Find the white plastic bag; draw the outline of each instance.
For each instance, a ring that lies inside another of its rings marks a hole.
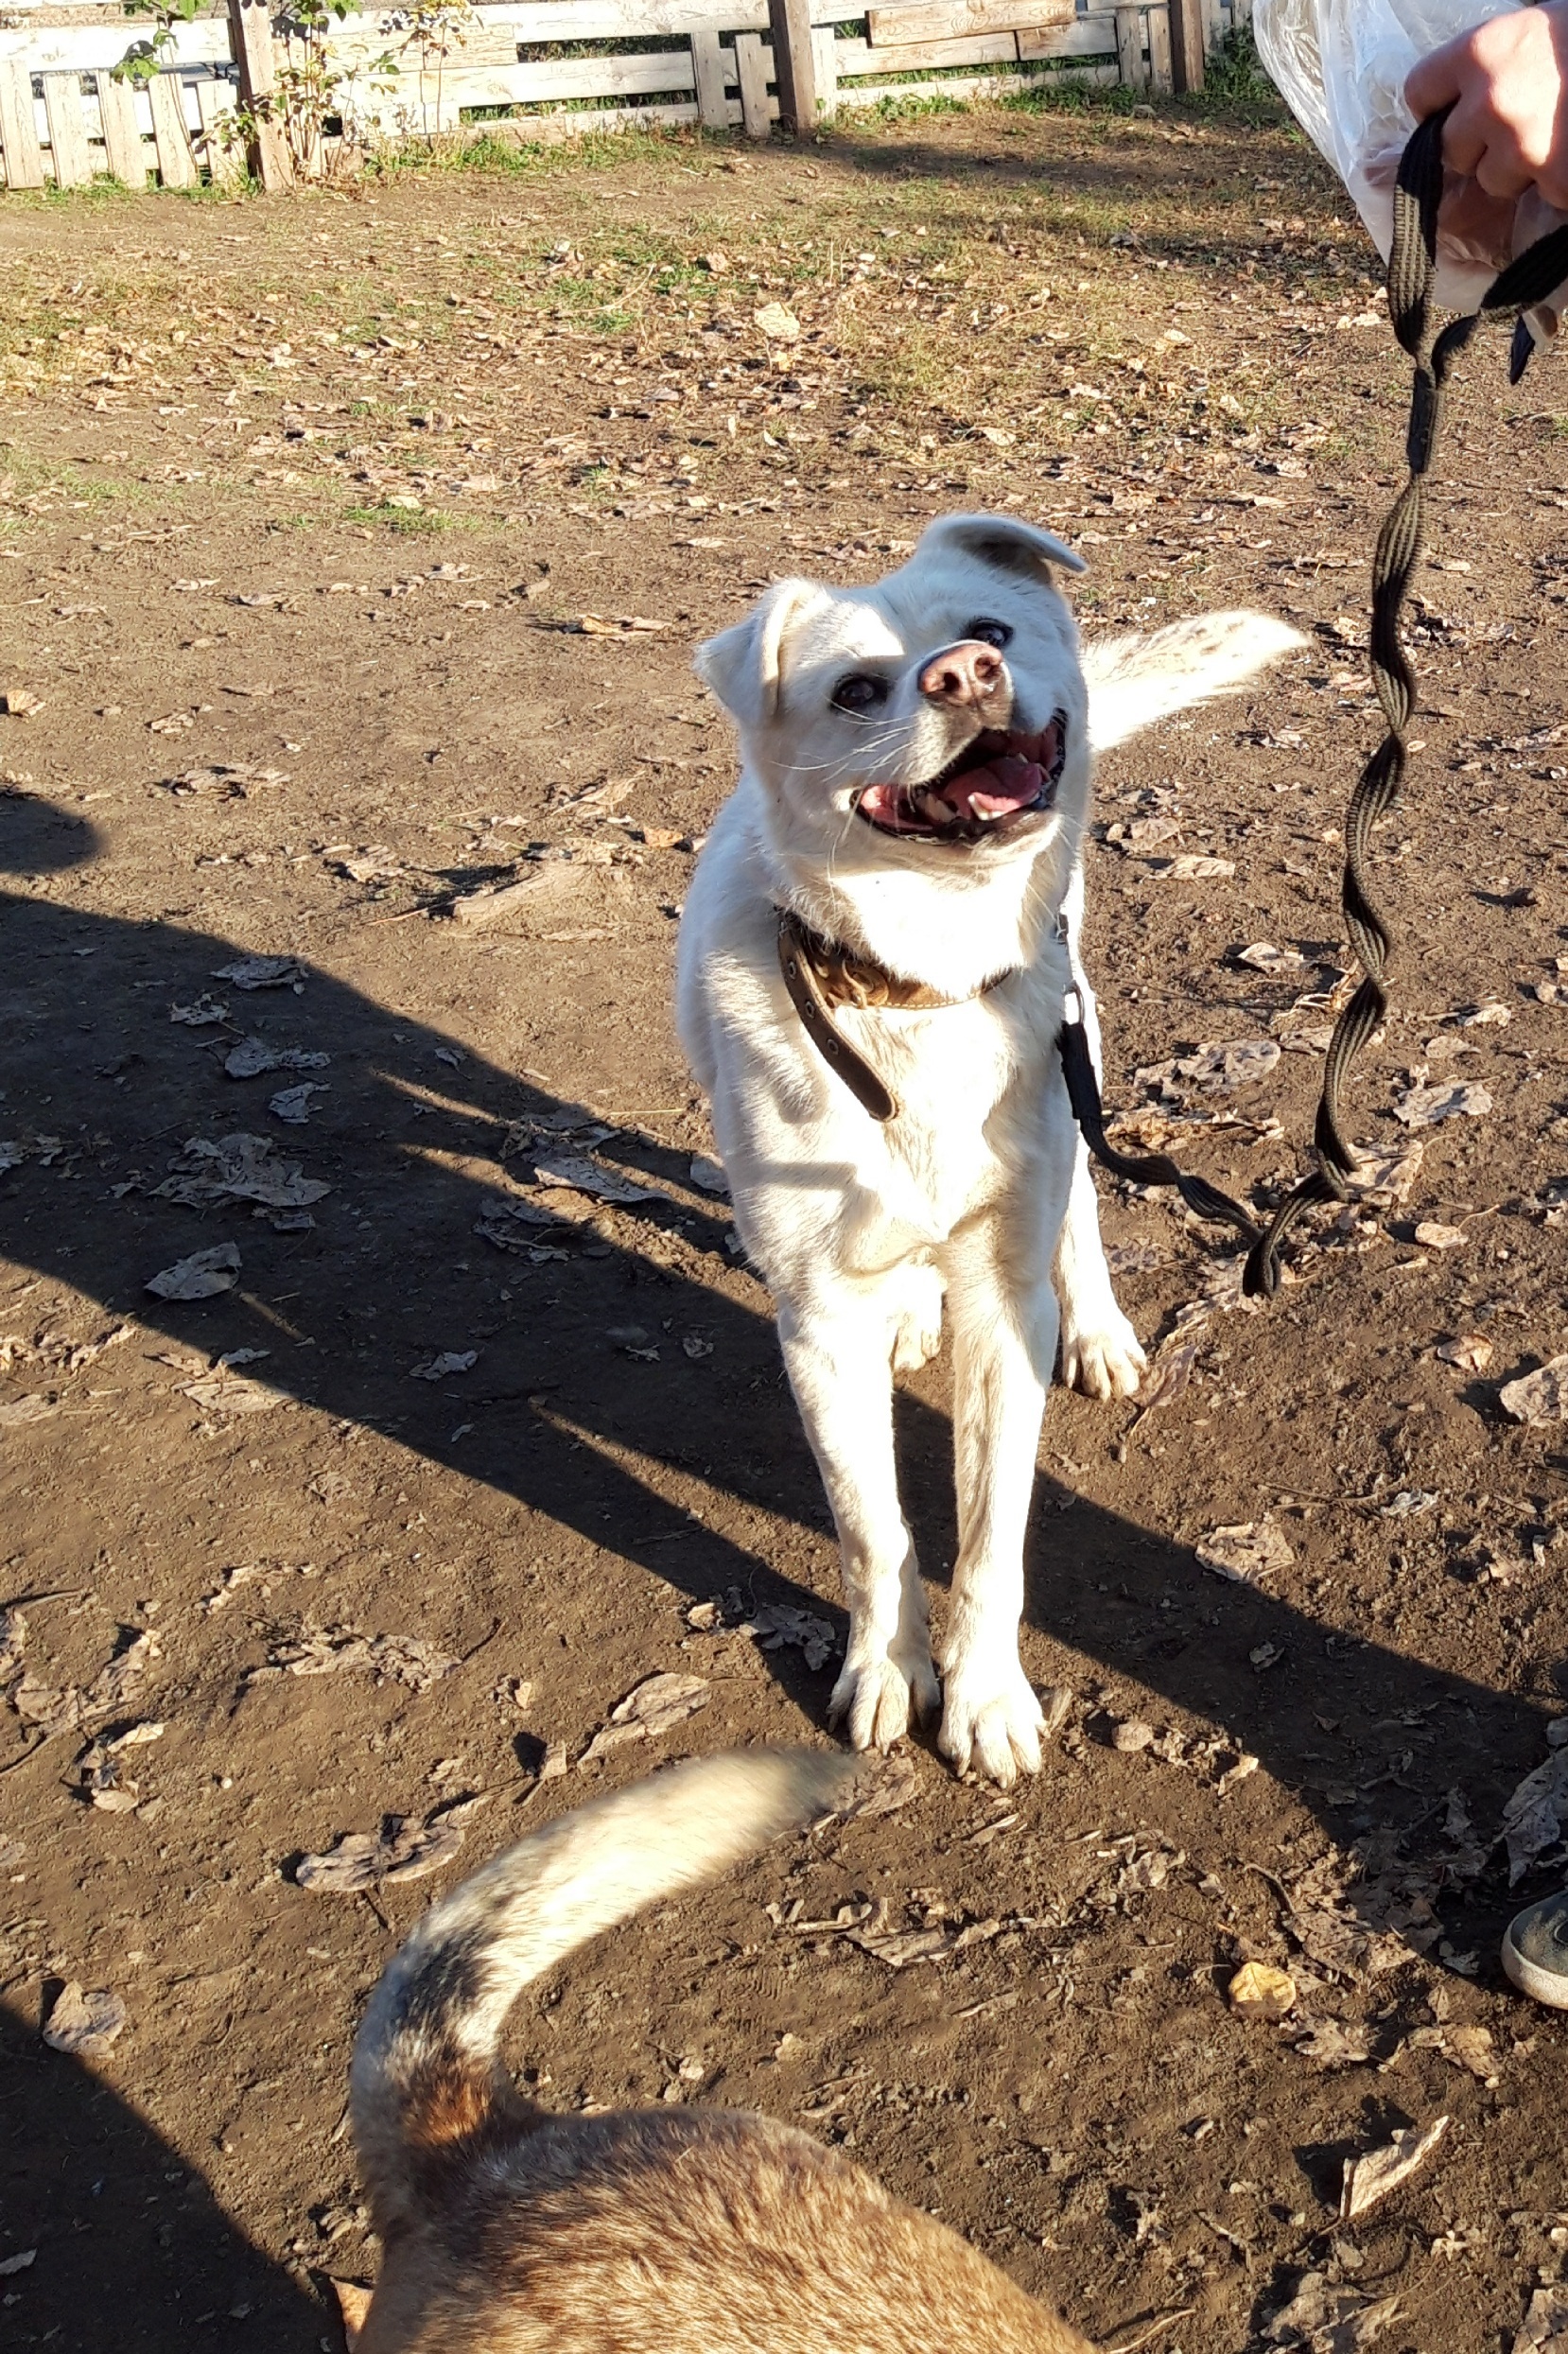
[[[1342,179],[1385,260],[1392,237],[1393,189],[1401,154],[1417,124],[1403,97],[1403,80],[1420,58],[1486,20],[1525,4],[1525,0],[1255,0],[1253,28],[1263,64],[1303,128]],[[1448,173],[1439,218],[1437,299],[1456,311],[1473,309],[1502,267],[1565,218],[1532,190],[1516,202],[1490,199],[1470,177]],[[1531,319],[1538,337],[1555,332],[1557,315],[1568,306],[1567,284]]]

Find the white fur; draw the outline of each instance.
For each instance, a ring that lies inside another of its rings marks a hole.
[[[748,618],[702,648],[697,667],[740,728],[742,775],[698,863],[680,931],[677,1012],[688,1058],[707,1093],[742,1242],[773,1289],[788,1374],[836,1517],[850,1613],[848,1655],[831,1701],[857,1747],[890,1744],[939,1698],[914,1543],[898,1500],[893,1449],[892,1376],[935,1352],[944,1287],[954,1344],[959,1546],[944,1654],[943,1752],[1004,1784],[1039,1767],[1040,1709],[1018,1661],[1023,1550],[1042,1412],[1059,1342],[1064,1377],[1101,1398],[1131,1393],[1145,1358],[1108,1282],[1088,1160],[1072,1121],[1054,1045],[1070,984],[1079,991],[1098,1064],[1095,1005],[1077,954],[1083,898],[1079,855],[1090,795],[1090,749],[1254,675],[1298,637],[1264,615],[1228,614],[1114,645],[1084,664],[1054,568],[1079,563],[1058,541],[1011,518],[954,515],[931,526],[908,564],[866,590],[778,583]],[[1067,713],[1067,762],[1052,806],[973,846],[887,835],[854,814],[861,787],[932,778],[974,738],[976,717],[920,690],[928,658],[968,636],[980,616],[1010,626],[1004,687],[987,724],[1037,731]],[[793,907],[815,931],[959,1002],[933,1011],[841,1011],[840,1026],[894,1090],[899,1115],[879,1126],[810,1042],[779,977],[775,908]],[[886,679],[889,699],[875,718],[847,715],[830,700],[840,679],[864,670]]]

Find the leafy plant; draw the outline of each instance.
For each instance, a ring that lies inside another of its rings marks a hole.
[[[193,22],[198,14],[203,0],[123,0],[127,17],[149,16],[157,20],[150,39],[133,44],[123,59],[111,69],[113,78],[140,87],[158,77],[165,55],[175,44],[177,26]]]

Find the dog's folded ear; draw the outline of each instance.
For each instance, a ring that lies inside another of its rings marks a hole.
[[[1051,533],[1010,515],[979,514],[945,515],[928,526],[918,546],[922,556],[948,551],[960,552],[1004,569],[1049,581],[1054,567],[1080,573],[1088,568],[1085,559]]]
[[[783,648],[790,632],[810,609],[823,600],[825,592],[818,584],[794,577],[775,583],[743,619],[700,646],[693,660],[697,674],[741,726],[755,726],[774,718],[778,706]]]
[[[1242,687],[1288,652],[1307,642],[1299,632],[1271,615],[1244,609],[1211,614],[1176,623],[1145,636],[1133,636],[1099,641],[1084,649],[1083,663],[1088,692],[1090,745],[1099,752],[1120,743],[1160,719]]]

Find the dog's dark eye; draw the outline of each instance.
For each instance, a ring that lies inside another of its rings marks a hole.
[[[844,677],[834,689],[831,699],[833,706],[851,715],[866,714],[885,703],[890,689],[886,680],[873,674],[858,674]]]
[[[1010,643],[1015,634],[1011,626],[993,618],[978,617],[967,624],[963,634],[967,639],[982,641],[1001,651]]]

